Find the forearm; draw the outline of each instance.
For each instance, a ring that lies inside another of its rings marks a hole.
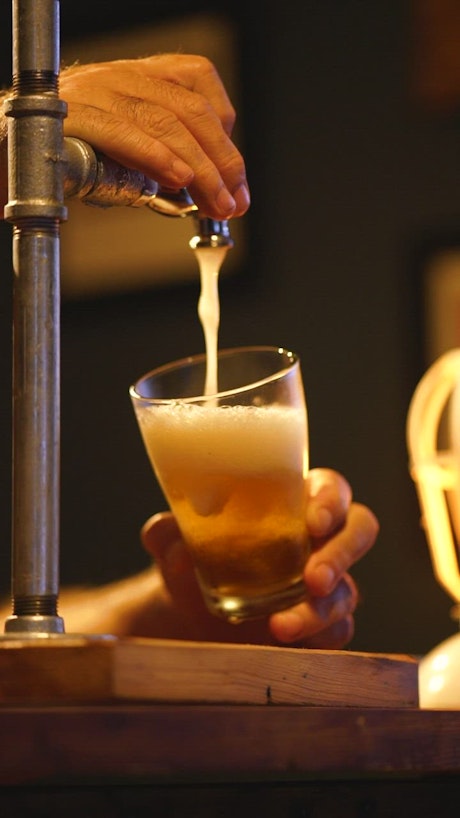
[[[66,633],[104,633],[119,636],[144,636],[154,638],[174,638],[178,635],[176,617],[159,570],[154,566],[138,574],[116,582],[93,588],[63,588],[59,597],[59,614],[64,618]]]
[[[93,634],[109,634],[120,637],[133,636],[156,638],[188,638],[163,583],[162,577],[156,568],[152,567],[138,574],[116,582],[96,587],[74,587],[60,589],[58,614],[64,619],[66,633]],[[11,607],[6,601],[0,608],[0,617],[4,620],[11,615]]]

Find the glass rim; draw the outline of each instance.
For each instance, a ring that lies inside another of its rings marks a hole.
[[[189,397],[173,397],[167,398],[145,397],[139,394],[136,387],[149,378],[186,367],[196,363],[205,363],[207,358],[206,352],[197,353],[156,367],[137,379],[129,388],[129,393],[132,398],[141,403],[160,405],[168,405],[179,402],[189,404],[223,398],[240,394],[269,383],[282,377],[300,363],[299,355],[282,346],[257,345],[219,349],[217,355],[217,360],[239,353],[253,352],[272,353],[288,359],[287,365],[282,366],[270,375],[236,388],[222,391],[207,395],[202,394]]]

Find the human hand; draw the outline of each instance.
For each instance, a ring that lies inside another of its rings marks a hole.
[[[249,642],[265,644],[287,644],[320,649],[338,649],[344,647],[352,638],[354,631],[354,612],[358,603],[358,589],[347,570],[368,552],[374,543],[378,532],[378,523],[372,512],[365,506],[352,501],[351,487],[341,475],[329,469],[312,469],[306,484],[310,500],[308,506],[308,523],[312,541],[312,552],[307,564],[304,575],[308,596],[305,601],[285,611],[275,613],[269,618],[232,625],[210,614],[204,603],[193,571],[193,567],[173,515],[169,512],[157,514],[146,522],[141,533],[141,539],[146,550],[151,554],[162,574],[170,608],[174,610],[174,637],[207,641]]]
[[[64,122],[64,134],[86,140],[92,147],[131,169],[138,170],[168,189],[187,188],[202,215],[219,220],[243,215],[249,207],[249,195],[243,158],[231,139],[236,114],[223,84],[213,64],[206,57],[178,54],[163,54],[141,59],[130,59],[73,66],[62,70],[60,77],[60,96],[68,103],[68,114]]]

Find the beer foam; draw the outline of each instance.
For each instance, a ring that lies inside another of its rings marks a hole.
[[[181,461],[190,466],[191,461],[199,464],[199,468],[223,468],[227,471],[256,472],[288,468],[307,469],[307,422],[305,408],[274,405],[261,407],[255,406],[202,406],[177,402],[173,404],[142,407],[138,409],[138,418],[147,448],[154,462],[161,468],[160,461],[180,466]]]

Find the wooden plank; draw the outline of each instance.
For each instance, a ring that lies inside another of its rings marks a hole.
[[[443,774],[460,775],[460,712],[401,709],[310,707],[294,706],[264,707],[253,705],[174,705],[118,703],[112,706],[42,707],[0,708],[0,784],[14,785],[55,782],[67,785],[78,780],[91,784],[111,780],[118,784],[151,780],[178,785],[180,781],[294,781],[309,778],[365,778],[371,776],[410,776]]]
[[[172,640],[102,639],[71,636],[51,639],[7,639],[0,643],[0,703],[75,702],[82,701],[141,700],[166,702],[216,703],[274,705],[286,704],[331,706],[396,707],[416,707],[418,703],[418,663],[414,657],[388,654],[377,654],[348,651],[326,651],[246,645],[190,642]]]
[[[229,645],[159,640],[150,652],[146,643],[127,642],[116,649],[116,671],[114,682],[117,696],[151,699],[162,701],[189,701],[267,704],[290,704],[394,707],[399,706],[418,706],[418,663],[411,657],[343,651],[325,651],[245,645]]]

